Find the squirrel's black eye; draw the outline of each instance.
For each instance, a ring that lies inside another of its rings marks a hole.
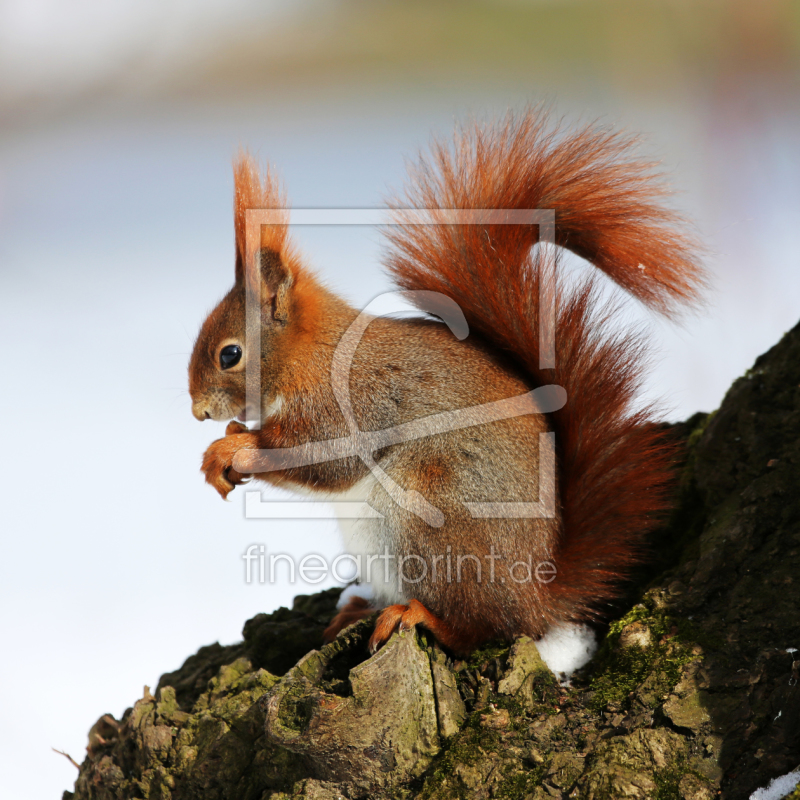
[[[242,350],[240,346],[236,345],[227,345],[220,352],[220,364],[222,369],[229,369],[238,364],[242,356]]]

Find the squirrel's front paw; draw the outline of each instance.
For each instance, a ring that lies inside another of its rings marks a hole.
[[[233,467],[233,460],[237,452],[243,449],[255,449],[258,445],[254,441],[254,435],[243,425],[235,421],[231,421],[226,428],[226,436],[212,443],[204,454],[201,470],[204,474],[207,482],[216,489],[225,500],[235,486],[248,482],[250,476],[237,472]]]

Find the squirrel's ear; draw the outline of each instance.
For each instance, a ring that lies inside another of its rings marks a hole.
[[[247,250],[247,213],[251,210],[271,210],[272,224],[259,224],[259,244],[251,243],[252,251],[258,246],[261,251],[270,250],[274,256],[265,260],[270,262],[287,263],[292,257],[293,250],[288,237],[289,212],[286,196],[274,171],[268,167],[262,172],[254,158],[242,151],[234,161],[234,212],[236,251],[235,274],[237,284],[244,281],[245,265]],[[265,272],[264,261],[262,257],[261,273]],[[251,237],[255,231],[250,231]]]
[[[262,319],[271,323],[275,321],[285,324],[289,320],[290,291],[293,283],[294,277],[288,265],[284,263],[279,253],[268,247],[262,247],[259,253],[259,270],[261,282],[261,293]]]

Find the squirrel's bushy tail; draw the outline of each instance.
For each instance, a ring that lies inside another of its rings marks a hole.
[[[548,588],[548,612],[557,618],[578,620],[590,617],[613,595],[613,586],[640,555],[643,536],[667,509],[673,449],[653,421],[653,409],[633,407],[646,357],[645,343],[639,334],[619,332],[615,305],[601,302],[596,276],[568,281],[553,268],[553,248],[533,247],[539,240],[538,225],[400,225],[391,229],[387,264],[401,288],[440,291],[458,302],[472,329],[518,360],[538,384],[559,384],[567,390],[567,405],[552,416],[559,461],[559,493],[564,531],[555,559],[559,576]],[[658,181],[653,164],[635,157],[635,139],[592,125],[568,134],[550,125],[546,114],[533,110],[492,127],[471,126],[457,133],[454,143],[435,143],[431,158],[414,166],[406,195],[391,205],[421,209],[552,209],[555,213],[555,242],[583,257],[656,312],[670,316],[683,304],[696,301],[705,282],[694,240],[682,232],[686,227],[680,217],[660,204],[668,193]],[[540,368],[540,298],[555,310],[554,368]],[[431,210],[431,222],[446,218]]]

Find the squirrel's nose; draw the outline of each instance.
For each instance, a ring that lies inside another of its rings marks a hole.
[[[211,415],[206,408],[204,403],[199,401],[193,403],[192,407],[192,411],[193,415],[197,420],[202,421],[209,419]]]

